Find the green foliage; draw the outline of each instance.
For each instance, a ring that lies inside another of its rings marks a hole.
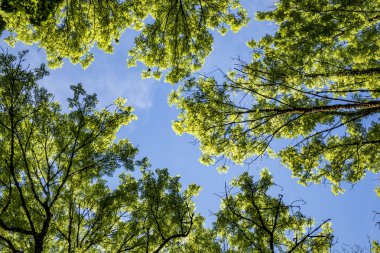
[[[276,3],[276,8],[271,11],[257,13],[257,18],[276,22],[278,29],[274,35],[266,35],[259,41],[251,41],[247,43],[253,50],[252,61],[248,63],[239,61],[235,70],[224,75],[225,82],[219,82],[216,77],[190,79],[176,92],[171,95],[170,102],[182,110],[178,120],[172,125],[178,134],[188,133],[193,135],[199,140],[203,154],[202,161],[206,164],[212,164],[217,157],[222,156],[240,164],[249,158],[260,156],[266,152],[279,156],[284,164],[292,170],[294,176],[299,178],[302,185],[311,182],[318,183],[325,179],[331,182],[335,193],[342,192],[341,182],[355,183],[364,177],[367,171],[379,172],[379,156],[380,142],[378,117],[380,111],[379,88],[380,66],[379,21],[380,1],[347,1],[343,0],[331,1],[326,0],[308,1],[281,0]],[[277,142],[274,151],[271,142],[275,140],[292,139],[291,145],[285,147]]]
[[[151,24],[146,25],[139,36],[135,39],[135,47],[130,52],[131,59],[127,62],[131,65],[135,65],[137,61],[143,62],[147,67],[152,68],[157,67],[155,71],[148,69],[143,75],[146,77],[153,76],[159,79],[161,70],[170,69],[166,77],[166,82],[175,83],[192,73],[200,69],[205,59],[212,50],[213,37],[208,29],[218,29],[220,33],[224,34],[227,30],[226,26],[230,26],[230,29],[235,32],[239,30],[248,21],[246,12],[237,1],[225,0],[199,1],[189,0],[187,1],[161,1],[154,4],[150,10],[150,15],[156,20]]]
[[[170,251],[171,244],[180,243],[191,233],[198,230],[202,231],[203,219],[194,212],[195,208],[192,198],[199,192],[199,186],[191,185],[182,192],[178,177],[171,177],[166,169],[158,169],[152,173],[146,158],[140,161],[133,160],[138,150],[125,139],[121,139],[115,142],[117,131],[133,119],[132,107],[124,105],[126,100],[119,99],[115,102],[113,112],[111,107],[99,111],[95,109],[97,101],[96,94],[88,95],[80,84],[71,87],[74,96],[68,99],[70,112],[66,113],[62,112],[60,105],[52,100],[52,96],[46,89],[38,87],[36,82],[48,74],[44,66],[33,70],[24,69],[23,65],[24,51],[17,57],[6,53],[0,54],[0,222],[0,252],[149,252]],[[113,175],[115,170],[122,167],[127,171],[120,175],[120,182],[116,189],[111,189],[104,178]],[[141,179],[135,179],[130,173],[136,167],[140,167]]]
[[[20,12],[28,16],[30,23],[34,25],[38,25],[45,21],[48,17],[63,0],[44,0],[38,1],[28,0],[24,1],[10,0],[2,1],[0,6],[3,11],[10,13]]]
[[[289,205],[284,204],[282,194],[275,198],[267,194],[268,190],[274,185],[273,179],[268,170],[264,169],[261,173],[261,177],[259,181],[254,182],[252,177],[245,173],[240,176],[231,182],[232,188],[226,188],[226,195],[222,198],[221,210],[216,214],[217,220],[214,225],[220,237],[226,238],[229,245],[229,252],[255,252],[259,253],[290,252],[314,252],[318,253],[329,252],[331,247],[333,238],[331,229],[328,220],[323,222],[318,226],[314,226],[314,220],[305,216],[300,212],[300,208],[295,201]],[[240,192],[234,193],[234,187],[239,188]]]
[[[380,251],[380,245],[377,241],[373,241],[372,244],[371,252],[375,253],[379,253]]]
[[[135,46],[129,53],[131,57],[128,61],[128,66],[134,66],[139,60],[147,66],[147,70],[142,73],[143,77],[151,77],[160,78],[162,71],[167,69],[166,82],[174,83],[200,69],[205,59],[212,50],[213,38],[209,29],[216,29],[223,34],[229,29],[236,32],[248,22],[247,14],[237,0],[209,1],[182,0],[168,1],[137,1],[133,0],[121,1],[117,0],[105,1],[85,1],[81,0],[67,1],[48,1],[44,0],[30,1],[2,1],[0,14],[5,24],[5,29],[11,33],[5,40],[12,46],[18,41],[28,44],[37,43],[40,47],[45,49],[49,67],[55,68],[61,66],[64,58],[68,58],[73,63],[79,63],[86,68],[93,60],[91,49],[96,44],[99,49],[109,53],[113,52],[113,42],[118,43],[121,35],[127,28],[142,30],[140,35],[135,40]],[[154,20],[147,24],[142,23],[148,16]]]
[[[120,39],[121,34],[126,28],[135,26],[142,28],[142,20],[147,14],[141,5],[142,11],[134,10],[134,4],[130,1],[124,1],[120,3],[114,0],[110,1],[85,1],[75,0],[73,1],[61,1],[46,19],[42,22],[38,24],[34,24],[30,23],[30,16],[22,10],[17,10],[10,12],[1,10],[0,13],[6,23],[6,29],[11,34],[4,40],[12,46],[19,41],[29,44],[37,43],[42,48],[46,50],[47,58],[49,67],[54,68],[61,66],[64,58],[68,58],[73,63],[80,63],[83,67],[87,67],[93,60],[93,56],[91,52],[92,47],[96,44],[98,48],[106,52],[112,52],[113,48],[112,41],[116,41]]]
[[[44,65],[32,70],[24,67],[25,51],[16,56],[5,53],[0,54],[0,246],[2,252],[190,252],[232,252],[261,251],[269,246],[278,249],[287,247],[295,252],[306,252],[310,250],[323,252],[328,248],[332,238],[328,221],[314,228],[312,220],[303,216],[300,212],[292,212],[293,205],[285,206],[281,198],[272,198],[265,193],[273,183],[268,171],[263,171],[261,180],[255,184],[246,173],[233,182],[234,186],[242,188],[242,194],[226,196],[222,208],[217,214],[218,220],[214,229],[203,228],[204,219],[195,212],[195,205],[191,199],[199,193],[200,187],[192,183],[182,191],[178,176],[170,176],[167,169],[158,169],[153,172],[147,159],[134,160],[138,150],[125,139],[115,141],[118,130],[136,117],[132,113],[133,108],[125,105],[126,100],[120,98],[115,101],[113,107],[101,110],[96,109],[97,99],[95,94],[87,94],[81,84],[71,86],[74,95],[68,99],[69,112],[63,112],[59,104],[52,101],[52,95],[37,85],[37,81],[48,75]],[[261,244],[248,245],[243,234],[236,234],[235,224],[242,225],[234,216],[239,209],[250,218],[265,217],[264,223],[247,229],[254,240],[259,240]],[[119,176],[119,184],[113,189],[109,187],[106,176],[113,176],[116,169],[125,169]],[[139,167],[139,180],[130,172]],[[257,210],[252,209],[251,202],[259,206]],[[254,202],[246,201],[253,196]]]
[[[216,237],[217,235],[215,231],[211,229],[204,228],[202,225],[203,220],[201,218],[194,222],[199,222],[199,225],[196,225],[197,229],[188,236],[187,240],[179,241],[175,241],[170,247],[171,251],[177,253],[205,253],[203,252],[212,253],[222,253],[227,252],[222,249],[220,241]]]

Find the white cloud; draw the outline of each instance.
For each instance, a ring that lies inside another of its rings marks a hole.
[[[109,104],[118,97],[128,98],[128,103],[139,109],[150,109],[153,105],[153,98],[154,80],[150,80],[148,79],[142,80],[140,76],[139,72],[126,68],[122,71],[125,73],[119,73],[119,71],[113,71],[109,69],[104,71],[101,78],[95,81],[93,80],[91,85],[94,85],[98,94],[98,97],[106,101],[100,101],[101,105],[105,102]]]
[[[73,95],[68,86],[82,83],[89,94],[93,93],[97,93],[99,102],[99,108],[112,104],[115,99],[119,97],[126,98],[128,104],[140,110],[148,110],[153,106],[154,92],[157,81],[152,79],[146,79],[142,80],[140,75],[141,71],[141,67],[127,68],[126,63],[126,48],[118,48],[114,54],[106,54],[100,50],[95,50],[95,61],[84,71],[79,64],[73,65],[65,58],[63,67],[58,69],[49,69],[50,75],[39,82],[43,86],[48,89],[63,106],[64,109],[67,104],[66,99]],[[14,54],[22,50],[29,50],[26,60],[26,64],[32,68],[37,67],[42,63],[46,62],[46,56],[44,50],[40,49],[35,45],[31,47],[18,42],[13,49],[4,44],[0,46],[6,50]]]
[[[89,68],[84,71],[80,65],[73,65],[68,62],[65,63],[61,69],[49,70],[50,75],[39,83],[47,88],[64,107],[67,105],[66,98],[71,97],[72,93],[69,88],[70,85],[75,85],[81,82],[88,94],[96,93],[99,101],[99,108],[105,107],[113,103],[116,98],[121,97],[126,98],[128,104],[133,106],[137,109],[144,110],[149,110],[153,105],[154,91],[157,86],[156,81],[151,79],[142,80],[140,74],[141,69],[133,68],[128,69],[125,64],[121,64],[111,59],[101,60],[100,59],[92,64]],[[39,55],[35,58],[34,53],[32,59],[28,57],[28,62],[34,62]],[[105,55],[105,58],[112,57],[115,55]]]

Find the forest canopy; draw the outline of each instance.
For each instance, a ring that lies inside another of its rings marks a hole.
[[[44,66],[29,71],[24,65],[25,52],[21,52],[17,57],[8,53],[0,54],[0,128],[1,132],[0,189],[0,251],[5,252],[101,252],[158,252],[176,241],[183,239],[202,225],[204,219],[194,212],[195,206],[191,199],[199,192],[199,187],[193,184],[182,190],[178,177],[171,177],[166,169],[158,169],[154,172],[150,170],[147,159],[135,160],[137,150],[127,139],[120,139],[115,143],[117,130],[134,119],[131,106],[126,106],[123,99],[116,99],[113,111],[105,109],[99,111],[95,109],[97,101],[95,94],[88,95],[80,84],[72,86],[73,97],[68,99],[70,109],[70,113],[63,113],[60,105],[52,100],[52,95],[45,89],[38,86],[36,82],[48,74]],[[104,176],[113,176],[116,170],[121,168],[125,171],[119,175],[119,183],[115,189],[111,189]],[[129,173],[139,167],[142,175],[139,180]]]
[[[379,88],[380,68],[379,32],[380,28],[380,1],[300,1],[284,0],[276,3],[276,8],[270,11],[257,13],[257,19],[275,22],[279,27],[274,35],[267,35],[258,41],[252,40],[247,43],[252,49],[252,62],[237,61],[235,68],[222,76],[224,80],[210,76],[189,79],[169,99],[182,111],[173,126],[177,134],[188,133],[198,139],[203,154],[201,161],[205,164],[211,164],[223,157],[240,164],[248,159],[268,153],[278,157],[304,185],[310,182],[318,183],[327,180],[333,184],[332,189],[335,193],[343,191],[342,182],[354,183],[362,179],[367,171],[379,173],[379,159],[380,139],[379,132],[380,92]],[[278,140],[293,139],[289,146],[277,145]]]
[[[46,51],[49,68],[57,68],[63,64],[63,59],[68,58],[73,64],[80,63],[85,69],[94,59],[92,49],[95,45],[100,49],[109,53],[113,52],[114,45],[118,43],[125,30],[130,29],[141,31],[135,39],[135,45],[129,52],[128,66],[133,66],[141,61],[148,69],[142,73],[144,77],[154,76],[159,79],[162,71],[167,70],[166,81],[172,83],[176,82],[200,69],[205,59],[212,52],[213,36],[210,30],[218,30],[222,35],[229,30],[236,32],[248,22],[247,14],[237,0],[219,0],[205,1],[191,0],[139,1],[129,0],[125,1],[115,0],[104,1],[100,0],[90,1],[75,0],[71,1],[34,0],[20,1],[1,1],[0,18],[1,28],[7,31],[5,41],[12,46],[19,41],[28,44],[36,44]]]
[[[38,86],[37,81],[49,74],[43,65],[33,70],[24,66],[26,52],[20,52],[18,56],[6,53],[0,54],[0,128],[1,132],[0,189],[0,251],[5,252],[185,252],[191,253],[198,252],[232,253],[254,249],[258,252],[276,252],[285,247],[291,252],[304,252],[308,250],[328,252],[332,244],[333,236],[328,220],[315,227],[313,219],[304,216],[297,205],[284,205],[281,196],[274,198],[267,194],[268,189],[274,185],[272,177],[267,170],[263,170],[261,179],[256,182],[246,172],[231,184],[242,189],[242,193],[233,197],[228,190],[222,201],[222,208],[216,215],[218,219],[212,228],[203,227],[204,218],[196,213],[193,198],[198,194],[200,187],[192,183],[183,191],[178,176],[170,176],[167,169],[151,170],[147,158],[135,159],[138,150],[126,138],[115,141],[118,130],[134,119],[133,108],[125,105],[126,100],[118,98],[111,108],[96,110],[97,94],[87,94],[81,84],[71,86],[73,96],[69,99],[69,113],[62,112],[60,104],[52,100],[52,95],[45,89]],[[122,169],[117,186],[111,188],[106,178],[114,176],[116,171]],[[246,240],[238,229],[250,231]],[[253,203],[242,205],[249,197]],[[131,173],[137,168],[141,170],[139,174]],[[258,216],[261,224],[255,223]],[[246,223],[245,219],[253,222]]]
[[[303,185],[327,183],[336,195],[364,178],[368,174],[379,175],[380,127],[379,123],[380,103],[380,0],[317,0],[277,0],[271,9],[256,12],[255,19],[270,23],[273,30],[261,38],[245,41],[252,58],[237,58],[229,71],[197,74],[213,49],[214,37],[229,31],[236,32],[249,23],[248,13],[238,0],[166,0],[162,1],[108,0],[25,0],[0,0],[0,32],[4,41],[14,47],[18,42],[39,47],[46,52],[48,68],[59,68],[66,59],[85,68],[95,60],[96,48],[111,54],[127,29],[137,31],[133,48],[129,50],[128,66],[145,65],[141,77],[161,79],[164,74],[166,82],[178,85],[169,96],[169,103],[178,107],[179,116],[172,126],[176,133],[194,135],[202,154],[200,160],[204,165],[219,164],[219,171],[226,171],[229,164],[249,164],[248,168],[259,167],[258,158],[267,157],[279,159]],[[44,79],[49,73],[44,63],[33,69],[26,59],[26,50],[13,55],[0,47],[0,252],[135,252],[238,253],[242,252],[273,253],[333,252],[342,244],[333,233],[333,219],[324,216],[324,211],[339,205],[325,202],[327,196],[311,196],[324,202],[313,207],[314,219],[300,211],[305,202],[301,199],[288,199],[301,192],[282,192],[282,187],[275,183],[269,169],[263,169],[260,174],[244,172],[225,185],[224,192],[215,193],[220,199],[219,209],[213,212],[214,222],[209,224],[196,208],[195,199],[202,187],[217,184],[211,180],[202,186],[186,181],[187,171],[175,176],[167,168],[153,170],[148,159],[138,154],[146,147],[132,145],[131,140],[147,141],[148,145],[159,150],[160,161],[181,160],[190,153],[180,154],[180,148],[170,143],[166,146],[151,137],[156,135],[166,142],[168,135],[161,135],[161,129],[148,119],[143,139],[135,138],[136,129],[123,132],[129,138],[119,138],[122,127],[137,119],[126,99],[118,98],[106,108],[99,109],[97,94],[88,94],[82,84],[72,85],[66,108],[56,101]],[[121,77],[114,80],[100,71],[93,78],[105,82],[103,87],[111,95],[110,82],[118,83],[116,93],[120,93],[124,79],[144,88],[140,81]],[[380,242],[368,236],[367,248],[349,246],[341,252],[380,252]],[[351,201],[353,212],[368,207],[371,197],[360,195],[360,203]],[[116,75],[111,62],[101,62],[101,67]],[[165,113],[158,105],[153,116],[162,120]],[[375,223],[380,215],[379,210],[372,210],[372,215],[370,223]],[[75,79],[86,72],[69,72],[69,78]],[[189,162],[190,174],[205,175],[193,171],[197,165]],[[329,214],[339,219],[347,214],[337,211]],[[224,41],[224,49],[233,51],[228,41]],[[348,221],[358,227],[359,221]],[[380,186],[375,191],[380,196]],[[252,36],[258,38],[252,29]]]

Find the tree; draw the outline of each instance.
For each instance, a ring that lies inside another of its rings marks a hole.
[[[300,178],[300,183],[305,184],[310,182],[319,183],[326,179],[333,184],[332,189],[335,193],[343,191],[342,182],[355,183],[364,177],[367,171],[378,173],[380,169],[379,158],[380,141],[378,116],[380,111],[379,88],[380,66],[379,57],[380,1],[364,1],[329,0],[309,1],[281,0],[276,3],[276,8],[270,11],[257,13],[257,19],[274,21],[278,27],[275,35],[267,35],[258,41],[251,40],[248,44],[253,50],[252,62],[248,63],[239,60],[234,70],[224,75],[223,83],[215,77],[191,78],[176,92],[171,95],[170,101],[180,109],[181,113],[174,127],[178,134],[187,133],[194,135],[199,141],[203,154],[202,161],[207,164],[213,163],[217,157],[232,159],[235,163],[240,163],[268,152],[279,157],[285,165],[291,169],[294,176]],[[293,140],[290,142],[271,142],[285,139]]]
[[[113,112],[110,108],[99,111],[95,109],[97,101],[96,94],[88,95],[80,84],[71,87],[74,94],[69,100],[69,113],[62,112],[60,105],[52,100],[52,96],[46,89],[38,87],[36,82],[48,74],[44,66],[33,70],[22,67],[26,51],[16,56],[3,52],[0,56],[0,186],[0,252],[149,252],[170,251],[170,245],[187,237],[194,231],[200,230],[199,226],[203,226],[203,219],[194,212],[195,207],[192,198],[199,191],[199,187],[192,184],[182,192],[178,177],[171,177],[166,169],[158,169],[152,173],[146,158],[135,162],[137,150],[125,139],[115,141],[117,131],[133,119],[132,107],[124,105],[126,100],[116,99]],[[126,171],[120,175],[120,182],[116,189],[111,189],[104,176],[112,176],[121,166]],[[140,166],[141,179],[134,178],[130,172]]]
[[[213,38],[209,29],[217,29],[223,34],[229,29],[237,31],[248,22],[247,13],[236,0],[210,1],[187,0],[165,1],[120,1],[116,0],[104,1],[83,1],[79,0],[71,1],[32,1],[1,1],[0,15],[2,19],[2,23],[10,35],[5,39],[11,46],[19,41],[29,44],[37,43],[40,47],[45,49],[49,67],[55,68],[61,66],[64,58],[68,58],[73,63],[79,63],[86,68],[93,60],[92,47],[96,44],[98,48],[110,54],[113,50],[113,45],[118,42],[122,33],[128,28],[142,30],[140,35],[135,39],[135,47],[129,52],[131,57],[128,61],[129,66],[135,65],[139,60],[149,68],[142,75],[146,77],[151,76],[159,78],[163,70],[169,70],[166,76],[168,82],[174,83],[199,69],[212,49]],[[148,16],[153,18],[153,21],[144,23]]]
[[[323,221],[320,225],[314,226],[314,220],[305,216],[300,211],[300,207],[296,201],[288,205],[284,203],[282,194],[277,197],[270,196],[267,192],[274,184],[273,179],[268,170],[264,169],[261,173],[261,177],[259,181],[254,182],[253,177],[248,175],[248,173],[244,173],[231,182],[232,188],[226,187],[225,195],[222,199],[221,210],[216,213],[217,219],[214,225],[218,233],[222,238],[226,238],[230,247],[229,252],[256,252],[260,253],[289,252],[330,252],[333,239],[332,231],[328,220]],[[238,187],[241,192],[233,193],[234,187]]]

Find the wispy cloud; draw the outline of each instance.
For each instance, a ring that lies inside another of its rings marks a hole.
[[[127,98],[129,104],[133,105],[136,109],[150,109],[153,105],[153,100],[154,80],[142,80],[138,71],[134,71],[130,69],[128,69],[124,66],[125,68],[121,71],[118,69],[114,69],[108,68],[103,70],[103,72],[97,80],[87,80],[93,84],[91,84],[101,96],[104,101],[109,103],[118,97]],[[103,101],[99,102],[103,103]]]
[[[155,80],[149,79],[142,80],[140,74],[140,69],[133,68],[129,70],[126,66],[124,58],[122,62],[112,59],[106,59],[102,61],[95,61],[88,69],[84,70],[78,65],[73,65],[68,62],[65,63],[61,69],[49,70],[50,75],[39,83],[47,88],[61,104],[66,105],[66,98],[73,96],[68,86],[73,85],[78,83],[82,83],[88,93],[97,93],[99,101],[99,108],[104,107],[113,103],[116,98],[121,97],[126,98],[129,104],[140,110],[148,110],[153,106],[154,90],[157,85]],[[31,67],[36,67],[43,61],[44,57],[43,52],[36,53],[33,48],[27,58],[27,63],[30,63]],[[98,58],[115,58],[115,55],[103,55]]]
[[[62,68],[49,70],[50,75],[39,83],[48,89],[61,104],[67,105],[66,98],[73,96],[68,86],[79,83],[82,83],[88,93],[97,93],[99,101],[99,108],[104,107],[113,103],[116,98],[121,97],[126,98],[129,104],[133,106],[137,109],[147,111],[153,106],[154,90],[157,85],[155,80],[149,79],[142,80],[140,74],[142,68],[132,68],[128,69],[126,63],[126,57],[127,49],[120,47],[112,54],[107,54],[98,50],[94,50],[96,60],[84,71],[80,65],[73,65],[66,59]],[[21,43],[17,43],[14,49],[4,43],[0,46],[11,53],[15,54],[19,51],[24,50],[29,50],[26,63],[31,68],[37,67],[42,63],[46,63],[46,55],[44,51],[36,46],[27,46]]]

